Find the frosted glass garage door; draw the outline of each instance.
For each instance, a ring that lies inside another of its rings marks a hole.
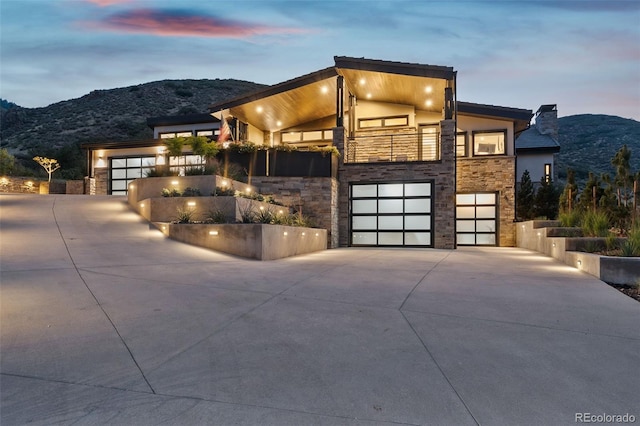
[[[498,210],[496,193],[473,193],[469,194],[456,194],[456,239],[458,245],[472,245],[493,246],[497,245],[497,228]]]
[[[350,184],[350,208],[351,246],[416,246],[433,247],[432,232],[433,221],[432,210],[433,203],[431,182],[403,182],[399,183],[382,183]]]

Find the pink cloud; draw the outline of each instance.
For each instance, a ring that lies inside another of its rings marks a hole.
[[[86,26],[118,32],[146,34],[161,36],[183,36],[241,38],[249,37],[257,35],[302,33],[307,31],[302,29],[259,25],[221,19],[214,16],[198,14],[190,11],[165,11],[149,9],[139,9],[123,12],[112,15],[99,22],[84,23]],[[91,0],[95,1],[117,1],[115,0]]]
[[[98,6],[103,7],[111,6],[117,4],[122,4],[131,2],[133,0],[85,0],[86,2],[94,4]]]

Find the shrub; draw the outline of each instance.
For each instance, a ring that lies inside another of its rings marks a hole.
[[[210,194],[213,196],[234,196],[236,191],[232,188],[220,187],[216,187],[214,191]]]
[[[224,212],[218,209],[219,210],[209,210],[205,215],[205,219],[203,220],[207,223],[221,224],[227,222],[227,220],[226,216]]]
[[[174,188],[170,189],[166,188],[163,188],[161,193],[163,197],[178,197],[181,195],[179,191],[178,190]]]
[[[204,167],[200,166],[189,166],[185,167],[185,176],[192,176],[203,175],[205,171]]]
[[[596,212],[588,211],[583,214],[582,223],[582,229],[585,236],[596,237],[605,237],[609,235],[610,223],[609,217],[606,213],[597,211]]]
[[[580,226],[580,221],[581,217],[579,212],[575,210],[570,211],[566,211],[559,214],[559,219],[562,227],[573,227]]]
[[[625,257],[635,257],[640,256],[640,244],[638,241],[628,238],[621,246],[621,255]]]
[[[185,197],[201,196],[201,193],[199,189],[198,188],[194,188],[188,187],[183,191],[182,196]]]
[[[193,209],[188,208],[184,208],[178,207],[177,212],[176,218],[176,222],[181,224],[190,223],[194,220],[195,212]]]

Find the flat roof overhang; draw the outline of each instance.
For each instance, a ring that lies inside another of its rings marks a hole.
[[[358,99],[397,104],[414,105],[416,109],[442,113],[444,106],[444,88],[453,86],[455,79],[453,68],[395,62],[340,57],[336,57],[336,66],[328,68],[309,74],[227,101],[211,105],[209,109],[213,116],[236,117],[264,131],[275,131],[284,130],[303,123],[308,123],[336,115],[337,93],[337,80],[340,75],[344,78],[345,88]]]

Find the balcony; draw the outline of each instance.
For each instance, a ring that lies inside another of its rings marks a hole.
[[[378,134],[357,135],[356,137],[347,139],[345,149],[345,163],[399,162],[419,162],[440,160],[440,133],[436,132],[410,133]]]

